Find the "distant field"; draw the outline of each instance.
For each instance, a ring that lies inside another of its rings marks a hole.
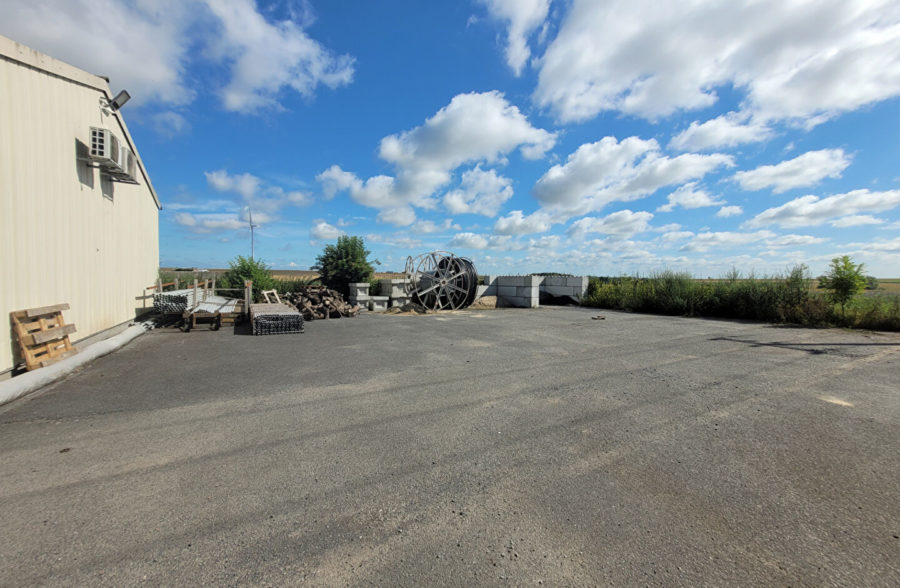
[[[285,280],[306,279],[310,279],[318,277],[318,272],[311,270],[290,270],[272,269],[272,274],[276,279]],[[401,272],[376,272],[374,276],[378,279],[395,279],[402,278],[406,275]],[[186,278],[193,277],[193,272],[188,270],[182,271],[175,268],[160,268],[161,271]],[[204,275],[211,277],[213,273],[217,276],[224,274],[228,268],[211,268],[204,270]]]

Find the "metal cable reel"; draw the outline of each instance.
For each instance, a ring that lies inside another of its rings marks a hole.
[[[434,251],[414,257],[408,257],[405,270],[407,281],[406,287],[409,295],[413,301],[431,310],[461,309],[471,304],[475,299],[478,283],[478,276],[473,262],[466,258],[456,256],[450,252]]]

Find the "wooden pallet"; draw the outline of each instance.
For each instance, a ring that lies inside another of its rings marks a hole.
[[[62,311],[70,308],[68,303],[10,312],[10,316],[14,331],[17,337],[21,354],[29,371],[46,366],[77,353],[77,349],[70,342],[69,335],[77,330],[74,324],[66,324],[62,316]]]

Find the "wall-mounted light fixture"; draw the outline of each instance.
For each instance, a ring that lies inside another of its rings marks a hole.
[[[123,89],[109,102],[109,106],[113,112],[117,111],[126,103],[131,99],[130,95],[127,91]]]

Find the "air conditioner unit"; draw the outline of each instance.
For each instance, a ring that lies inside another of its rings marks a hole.
[[[117,170],[122,170],[121,164],[122,150],[119,142],[115,135],[107,129],[95,127],[91,127],[90,132],[91,136],[90,141],[90,158],[102,167]]]
[[[120,165],[122,172],[125,175],[130,179],[135,179],[136,162],[134,153],[126,146],[121,146]]]

